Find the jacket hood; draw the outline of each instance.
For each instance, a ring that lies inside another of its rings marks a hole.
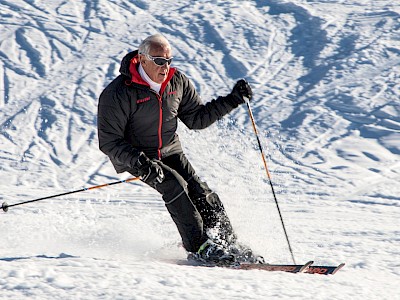
[[[138,56],[138,50],[137,50],[130,52],[124,56],[121,62],[120,68],[119,70],[121,74],[130,78],[132,77],[132,75],[130,71],[130,68],[131,60]],[[137,62],[138,64],[138,61]]]

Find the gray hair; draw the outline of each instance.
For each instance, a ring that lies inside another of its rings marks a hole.
[[[152,46],[156,45],[160,45],[169,47],[171,50],[171,47],[168,41],[163,35],[159,34],[155,34],[148,37],[144,40],[142,42],[139,46],[138,51],[139,49],[139,54],[149,54],[152,47]]]

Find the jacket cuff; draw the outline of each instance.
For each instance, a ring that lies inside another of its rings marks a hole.
[[[231,94],[228,94],[225,98],[226,102],[234,108],[237,108],[242,102],[241,100],[240,102],[238,98]]]

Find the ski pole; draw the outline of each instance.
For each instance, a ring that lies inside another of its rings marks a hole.
[[[100,185],[90,187],[68,192],[58,194],[50,196],[40,198],[22,202],[8,205],[7,202],[3,202],[1,207],[5,213],[6,212],[7,212],[10,207],[12,207],[43,200],[58,197],[67,195],[80,192],[85,191],[91,190],[104,187],[122,183],[129,182],[140,179],[139,177],[135,177],[127,179]]]
[[[269,172],[266,160],[262,146],[261,142],[260,141],[253,114],[250,106],[250,102],[248,98],[244,98],[247,105],[250,117],[253,127],[257,140],[260,152],[261,152],[262,157],[264,165],[271,188],[272,192],[275,202],[279,215],[288,246],[292,259],[294,264],[296,264],[294,256],[292,249],[286,229],[284,223],[280,208],[278,202],[272,182],[270,172]]]

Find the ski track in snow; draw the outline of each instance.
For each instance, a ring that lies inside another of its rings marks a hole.
[[[186,254],[180,245],[179,236],[158,194],[139,183],[128,183],[16,207],[1,215],[0,272],[0,299],[300,299],[399,299],[398,284],[400,277],[399,251],[400,151],[400,5],[395,1],[384,0],[286,1],[176,1],[172,4],[164,1],[72,1],[0,0],[0,199],[10,204],[127,178],[127,174],[117,176],[107,158],[98,150],[96,121],[97,99],[102,90],[118,73],[119,63],[126,52],[135,49],[143,38],[156,32],[164,34],[173,45],[175,65],[190,77],[205,101],[228,93],[237,79],[244,77],[252,84],[255,96],[251,104],[282,212],[297,262],[312,260],[319,264],[336,264],[346,262],[346,267],[334,276],[325,276],[204,268],[178,265]],[[180,123],[179,133],[187,155],[200,175],[221,197],[240,239],[273,263],[291,263],[290,257],[247,111],[244,105],[210,128],[199,131],[189,131]]]

